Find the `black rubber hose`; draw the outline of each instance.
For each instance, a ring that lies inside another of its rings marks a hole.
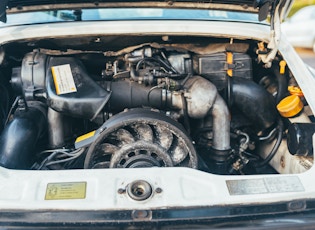
[[[272,95],[266,91],[263,87],[254,82],[250,80],[239,78],[232,78],[232,95],[233,103],[244,115],[248,119],[254,124],[258,131],[264,130],[270,128],[275,124],[277,117],[277,113],[275,101]]]
[[[165,97],[166,95],[163,96],[163,89],[156,87],[157,88],[146,87],[142,85],[135,82],[127,81],[119,81],[115,82],[105,81],[101,83],[104,88],[112,91],[111,96],[107,105],[109,109],[117,112],[121,111],[126,108],[133,108],[138,107],[149,106],[162,109],[166,108],[166,104],[167,102]]]
[[[26,111],[17,111],[13,120],[5,127],[3,132],[0,138],[0,165],[6,168],[15,169],[29,169],[33,163],[34,154],[38,140],[42,137],[46,130],[46,112],[44,108],[38,107],[31,107]]]
[[[278,88],[276,98],[276,104],[277,104],[286,96],[288,85],[288,83],[285,75],[281,74],[280,73],[278,70],[274,70],[274,73],[277,79],[278,84]]]
[[[278,133],[276,142],[271,151],[266,158],[262,161],[254,165],[257,167],[262,167],[268,164],[270,161],[275,155],[278,150],[280,145],[282,141],[282,137],[284,128],[283,123],[280,117],[278,120]]]

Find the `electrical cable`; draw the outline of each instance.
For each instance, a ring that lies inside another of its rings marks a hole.
[[[264,141],[269,139],[276,133],[277,129],[278,128],[274,128],[267,136],[263,136],[259,137],[259,141]]]
[[[5,123],[5,125],[9,122],[11,114],[13,113],[13,111],[16,107],[18,103],[18,101],[19,101],[21,97],[19,96],[17,97],[16,98],[13,103],[8,113]]]
[[[275,155],[281,143],[282,139],[283,132],[284,128],[283,123],[281,119],[280,117],[278,120],[278,133],[276,142],[271,151],[266,158],[262,161],[254,165],[257,167],[262,167],[268,164],[270,161]]]
[[[49,165],[64,163],[75,159],[79,157],[84,151],[84,149],[80,149],[82,150],[75,155],[71,157],[65,159],[53,161],[45,164],[45,166],[51,166]]]
[[[32,169],[34,169],[40,170],[44,167],[50,166],[51,165],[63,163],[71,161],[81,156],[85,149],[83,148],[79,149],[77,149],[73,151],[72,151],[68,149],[62,149],[46,150],[39,153],[39,155],[50,153],[52,153],[50,155],[43,159],[41,163],[38,165],[36,162],[32,167]],[[61,160],[55,159],[53,158],[62,158]]]

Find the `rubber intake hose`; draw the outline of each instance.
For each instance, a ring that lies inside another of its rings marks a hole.
[[[281,74],[280,73],[277,69],[273,71],[276,77],[278,84],[278,86],[276,98],[276,104],[278,104],[286,95],[288,87],[288,83],[285,75]]]
[[[43,134],[46,130],[47,125],[46,122],[46,116],[43,110],[39,108],[33,107],[29,107],[28,111],[17,111],[14,118],[5,128],[0,138],[0,165],[6,168],[13,169],[29,169],[33,162],[35,150],[39,139]]]
[[[102,87],[106,89],[111,92],[111,96],[108,103],[108,107],[112,110],[117,112],[122,110],[126,108],[133,108],[147,106],[151,106],[156,108],[163,109],[167,107],[167,101],[170,94],[167,94],[167,91],[160,88],[152,87],[148,87],[137,83],[137,82],[126,81],[122,81],[112,82],[106,81],[102,83]]]
[[[239,78],[232,78],[232,94],[233,104],[251,121],[252,121],[256,128],[260,131],[270,128],[275,122],[277,118],[277,114],[275,101],[272,95],[266,91],[263,87],[250,80]]]

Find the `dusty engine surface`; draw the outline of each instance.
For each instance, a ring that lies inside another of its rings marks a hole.
[[[105,53],[103,58],[97,60],[97,55],[78,53],[57,54],[48,50],[38,50],[25,54],[21,65],[12,69],[11,85],[17,97],[13,103],[9,118],[0,138],[0,164],[6,168],[44,170],[82,168],[90,169],[99,168],[173,167],[188,167],[218,174],[244,174],[259,173],[259,169],[268,165],[270,158],[262,159],[258,152],[262,142],[267,142],[273,146],[269,158],[277,151],[282,140],[284,125],[276,109],[276,103],[286,95],[287,76],[283,75],[276,88],[270,87],[272,79],[277,79],[277,74],[272,73],[270,77],[254,76],[253,65],[257,66],[252,57],[244,52],[229,51],[202,54],[191,51],[145,44],[137,47],[129,47],[117,52]]]

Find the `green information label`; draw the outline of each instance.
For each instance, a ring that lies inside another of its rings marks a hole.
[[[87,183],[85,182],[69,182],[63,183],[65,182],[61,183],[51,183],[47,184],[46,192],[45,196],[45,200],[54,200],[73,199],[85,199],[86,195],[86,189]]]

